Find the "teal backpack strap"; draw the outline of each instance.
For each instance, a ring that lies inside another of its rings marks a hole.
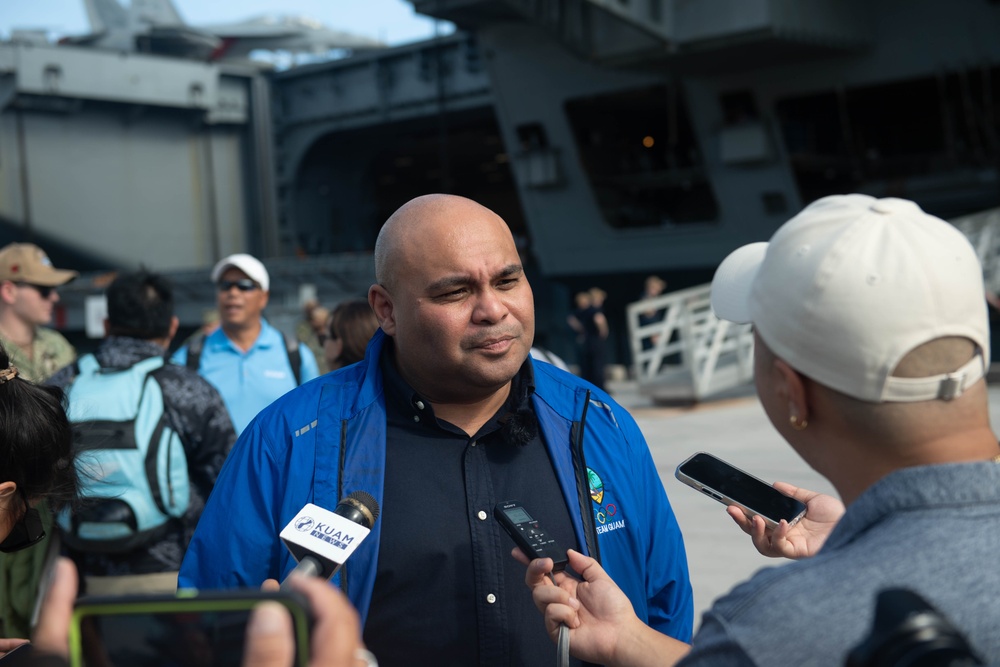
[[[76,369],[76,375],[91,374],[97,372],[101,369],[100,365],[93,354],[86,354],[77,360],[74,365]]]

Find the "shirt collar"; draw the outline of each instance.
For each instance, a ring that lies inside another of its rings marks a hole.
[[[121,369],[128,368],[139,362],[152,357],[165,355],[165,350],[159,345],[148,340],[122,336],[109,336],[101,344],[94,354],[102,368]]]
[[[380,360],[380,368],[383,378],[387,408],[403,415],[412,414],[426,416],[430,422],[440,424],[434,414],[432,405],[406,382],[399,372],[395,362],[394,344],[391,338],[387,337]],[[505,403],[496,414],[481,430],[496,430],[509,422],[512,415],[534,413],[531,398],[535,391],[534,372],[530,362],[527,357],[512,381],[510,393]]]
[[[258,335],[251,348],[266,349],[278,345],[284,345],[282,334],[275,328],[268,323],[266,319],[261,317],[261,330]],[[218,348],[226,348],[231,347],[235,349],[240,349],[228,338],[221,326],[206,338],[206,344],[210,344]]]
[[[970,505],[977,504],[994,505],[1000,501],[1000,464],[988,461],[941,464],[904,468],[888,474],[866,490],[851,504],[824,544],[823,550],[840,548],[850,542],[858,535],[891,514],[909,511],[916,512],[949,504]]]

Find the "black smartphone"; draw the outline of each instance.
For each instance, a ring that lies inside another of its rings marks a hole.
[[[186,590],[176,595],[141,595],[122,597],[82,597],[76,603],[70,630],[70,658],[72,667],[123,667],[127,666],[162,667],[185,665],[192,667],[239,667],[242,661],[246,627],[252,608],[261,601],[274,600],[287,607],[291,614],[297,650],[294,665],[304,667],[308,664],[309,621],[308,602],[293,590],[268,592],[246,589],[242,590],[201,592]]]
[[[33,647],[31,643],[25,643],[20,645],[0,656],[0,666],[5,667],[29,667],[36,664],[36,660]]]
[[[726,505],[734,505],[740,507],[748,517],[760,516],[770,528],[776,527],[782,519],[793,525],[805,514],[806,506],[801,502],[783,494],[766,482],[743,471],[712,455],[702,452],[689,457],[677,467],[675,475],[680,481]]]
[[[552,558],[554,563],[553,572],[565,570],[568,561],[565,550],[560,548],[554,538],[550,537],[520,503],[516,501],[504,501],[496,504],[494,508],[494,516],[518,547],[532,560],[539,558]]]

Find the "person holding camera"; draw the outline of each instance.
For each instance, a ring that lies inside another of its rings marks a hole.
[[[357,613],[343,594],[319,578],[292,575],[288,583],[308,604],[313,620],[309,640],[309,667],[377,667],[377,663],[366,649],[360,638],[360,623]],[[64,667],[69,664],[69,638],[78,583],[76,568],[68,558],[59,558],[55,564],[52,584],[41,607],[40,620],[31,642],[31,652],[27,659],[33,667]],[[296,639],[288,610],[277,601],[259,602],[251,613],[246,629],[241,667],[290,667],[294,666]],[[23,643],[27,640],[0,640],[0,656]]]
[[[763,554],[798,559],[782,567],[763,570],[713,603],[690,647],[651,630],[637,619],[612,581],[594,560],[571,551],[569,564],[584,577],[582,583],[561,573],[549,580],[550,559],[530,562],[525,579],[554,639],[561,623],[570,627],[570,652],[586,660],[612,665],[842,665],[848,652],[869,634],[878,592],[895,587],[915,591],[960,628],[978,654],[995,662],[1000,654],[994,590],[1000,579],[993,562],[1000,545],[1000,452],[989,419],[985,373],[990,361],[990,339],[981,267],[974,249],[958,230],[909,201],[854,194],[819,199],[779,229],[770,241],[736,249],[719,267],[712,284],[712,307],[720,318],[755,326],[755,381],[760,402],[773,425],[798,455],[833,484],[841,500],[785,484],[776,487],[807,504],[806,516],[797,524],[768,529],[761,518],[747,519],[735,506],[727,509]]]

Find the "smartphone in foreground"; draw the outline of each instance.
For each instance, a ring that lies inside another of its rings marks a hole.
[[[195,667],[239,667],[242,661],[246,627],[252,608],[261,601],[275,600],[288,608],[292,616],[296,647],[295,666],[305,667],[308,661],[309,621],[307,600],[294,592],[282,591],[267,592],[252,590],[202,592],[183,591],[178,595],[159,595],[116,597],[82,597],[76,603],[70,630],[70,657],[72,667],[122,667],[126,666],[161,667],[184,665]]]
[[[675,474],[678,480],[728,506],[733,505],[740,507],[748,517],[760,516],[770,528],[775,528],[782,519],[793,525],[805,514],[806,506],[801,502],[783,494],[767,483],[714,456],[703,452],[694,454],[677,467]]]

